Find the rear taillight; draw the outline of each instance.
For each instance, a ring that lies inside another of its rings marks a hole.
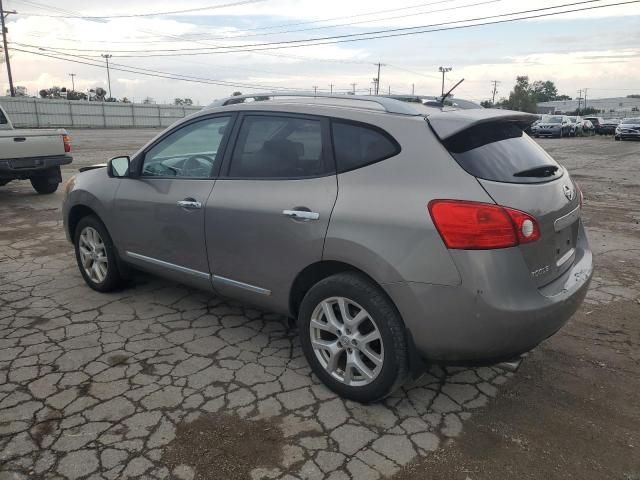
[[[431,217],[447,248],[454,249],[491,249],[511,247],[526,243],[534,242],[540,238],[540,231],[537,221],[530,215],[520,211],[497,205],[478,202],[451,200],[434,200],[429,203],[428,207]]]
[[[71,141],[70,136],[65,134],[65,135],[62,136],[64,147],[64,152],[66,153],[71,152]]]

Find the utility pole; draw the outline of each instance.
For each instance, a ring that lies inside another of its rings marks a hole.
[[[318,86],[313,86],[314,92],[314,96],[318,95],[317,94],[317,92]]]
[[[8,50],[7,37],[6,37],[8,30],[5,25],[5,20],[8,15],[17,13],[15,10],[11,11],[5,11],[3,8],[2,0],[0,0],[0,27],[2,31],[3,44],[5,60],[6,64],[11,97],[15,97],[15,91],[10,63],[9,52]]]
[[[69,76],[71,77],[72,83],[72,91],[76,92],[75,91],[75,86],[74,77],[77,75],[74,73],[70,73]]]
[[[106,60],[106,65],[108,78],[109,98],[112,98],[111,87],[110,77],[109,64],[109,59],[113,56],[110,54],[104,54],[100,55]]]
[[[492,97],[492,106],[495,105],[495,98],[497,91],[497,85],[502,82],[495,80],[492,81],[493,86]]]
[[[356,93],[356,87],[357,83],[351,83],[353,95],[357,94]]]
[[[578,90],[579,95],[578,102],[578,108],[577,112],[578,114],[580,113],[582,97],[582,89]]]
[[[334,93],[333,92],[333,89],[334,85],[332,82],[329,86],[330,86],[330,94]]]
[[[415,95],[415,84],[412,84],[412,95]]]
[[[584,110],[586,110],[587,106],[587,94],[588,88],[584,88]]]
[[[446,67],[440,66],[438,70],[442,73],[442,91],[441,95],[444,96],[444,92],[445,74],[448,72],[452,71],[452,67]]]
[[[391,95],[390,85],[388,85],[388,95]]]
[[[375,95],[379,95],[380,75],[381,66],[385,65],[384,64],[378,63],[373,65],[377,65],[377,77],[374,79]]]

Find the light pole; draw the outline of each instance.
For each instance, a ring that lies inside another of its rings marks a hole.
[[[106,64],[108,79],[109,98],[112,98],[111,87],[110,79],[109,62],[109,58],[113,58],[111,54],[102,54],[101,56],[106,59]]]
[[[442,73],[442,91],[441,95],[444,96],[444,90],[445,74],[448,72],[452,71],[452,67],[446,67],[440,66],[438,71]]]
[[[75,91],[75,86],[74,77],[77,75],[74,73],[70,73],[69,76],[71,77],[72,83],[72,91],[76,92]]]

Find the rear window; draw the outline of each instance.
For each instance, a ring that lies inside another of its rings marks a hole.
[[[563,168],[533,140],[522,131],[522,127],[513,123],[497,123],[493,122],[474,126],[447,139],[443,143],[460,166],[473,176],[488,180],[512,183],[537,183],[549,181],[560,177],[563,173]]]
[[[376,127],[339,121],[332,121],[332,134],[337,167],[339,173],[359,168],[397,155],[400,151],[400,146],[390,135]]]

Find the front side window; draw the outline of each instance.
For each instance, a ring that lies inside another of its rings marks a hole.
[[[8,120],[7,119],[1,109],[0,111],[0,125],[3,125],[8,124]]]
[[[192,123],[170,134],[146,152],[143,163],[142,176],[149,176],[199,178],[211,178],[220,156],[218,151],[231,117],[217,117]]]
[[[400,152],[400,147],[389,135],[371,127],[338,121],[332,121],[332,132],[336,159],[339,172],[349,171],[394,156]]]
[[[323,149],[322,132],[322,124],[320,120],[279,116],[256,116],[245,116],[241,127],[231,161],[229,176],[243,178],[295,178],[314,177],[327,174],[334,171]]]

